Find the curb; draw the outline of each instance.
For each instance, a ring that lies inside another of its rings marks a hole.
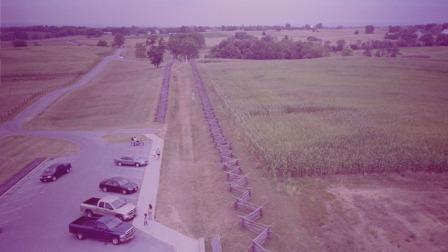
[[[40,157],[35,159],[26,165],[19,171],[7,180],[1,185],[0,186],[0,196],[2,196],[7,192],[18,182],[34,169],[44,162],[48,158],[44,157]]]

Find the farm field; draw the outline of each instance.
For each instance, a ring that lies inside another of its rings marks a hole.
[[[418,170],[447,170],[447,121],[447,107],[448,49],[435,48],[402,48],[402,56],[398,58],[333,57],[321,59],[290,61],[260,61],[204,59],[197,62],[226,135],[232,140],[234,150],[251,182],[254,201],[262,204],[264,210],[263,223],[271,224],[274,234],[273,239],[267,243],[267,248],[273,251],[444,251],[448,248],[445,238],[448,234],[447,204],[448,176],[444,173],[418,172]],[[326,174],[328,176],[276,177],[274,170],[296,175]],[[334,173],[365,173],[371,174],[338,176],[328,175]],[[349,165],[341,166],[342,160]]]
[[[105,55],[111,52],[111,48],[105,48],[82,46],[77,46],[62,44],[52,45],[30,46],[23,48],[15,48],[6,43],[2,43],[2,48],[0,52],[1,66],[0,105],[0,120],[7,120],[45,93],[59,87],[68,85],[81,75],[87,71]]]
[[[70,154],[78,151],[78,146],[72,143],[62,140],[52,139],[39,137],[21,136],[11,136],[0,138],[0,185],[21,169],[27,164],[38,157],[55,157]]]
[[[389,171],[418,170],[446,171],[448,167],[448,128],[448,113],[446,109],[448,101],[448,60],[446,48],[424,48],[417,52],[415,49],[403,50],[403,57],[395,58],[372,58],[360,56],[348,57],[333,57],[310,60],[288,61],[266,61],[204,60],[199,66],[205,80],[209,87],[216,92],[250,142],[253,150],[263,158],[266,166],[271,172],[294,175],[309,175],[383,172]]]
[[[125,59],[111,62],[104,71],[97,76],[90,84],[66,95],[57,101],[38,117],[29,122],[26,127],[30,128],[49,129],[102,129],[122,127],[140,127],[147,126],[152,122],[155,104],[157,101],[163,73],[163,68],[155,69],[149,62],[135,59],[134,52],[130,49],[126,54]]]

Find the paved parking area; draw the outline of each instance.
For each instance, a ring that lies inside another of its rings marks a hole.
[[[104,143],[99,135],[91,141],[83,143],[84,147],[75,155],[60,158],[56,160],[50,160],[35,169],[0,198],[0,251],[102,251],[106,249],[116,251],[152,251],[157,252],[174,251],[173,247],[153,238],[144,232],[137,231],[135,239],[126,244],[116,246],[96,240],[76,240],[68,231],[68,226],[70,222],[81,216],[79,204],[90,197],[100,197],[112,194],[122,197],[136,205],[139,193],[128,195],[102,192],[98,187],[98,183],[105,178],[116,176],[125,177],[139,184],[141,189],[141,184],[146,167],[116,166],[113,162],[113,158],[125,155],[141,156],[150,158],[151,143],[146,143],[145,146],[133,147],[126,143]],[[47,165],[62,160],[72,162],[72,172],[51,183],[41,183],[38,178],[42,171]]]

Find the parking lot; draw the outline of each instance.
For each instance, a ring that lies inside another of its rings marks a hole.
[[[101,135],[91,136],[82,138],[80,151],[75,155],[49,160],[34,170],[19,182],[9,191],[0,198],[0,242],[2,251],[103,251],[107,248],[114,251],[175,251],[171,246],[161,242],[138,230],[135,238],[128,243],[115,246],[109,243],[88,239],[80,241],[68,232],[68,226],[70,222],[81,216],[80,203],[91,197],[101,197],[107,195],[116,195],[124,198],[128,201],[136,204],[139,192],[129,195],[102,192],[98,186],[99,182],[106,178],[117,176],[124,177],[138,184],[140,188],[146,167],[117,166],[113,163],[113,159],[126,155],[150,158],[151,145],[147,142],[144,146],[134,147],[127,143],[107,143],[103,140]],[[48,165],[60,161],[69,161],[72,165],[72,172],[61,177],[57,181],[49,183],[43,183],[39,181],[39,176]]]

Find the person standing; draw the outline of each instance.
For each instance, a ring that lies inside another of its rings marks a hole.
[[[156,155],[157,159],[160,159],[160,150],[158,147],[156,150]]]
[[[144,214],[148,216],[148,222],[150,223],[153,219],[153,208],[151,202],[148,207],[148,212]]]
[[[146,212],[144,215],[144,226],[148,225],[148,215]]]

